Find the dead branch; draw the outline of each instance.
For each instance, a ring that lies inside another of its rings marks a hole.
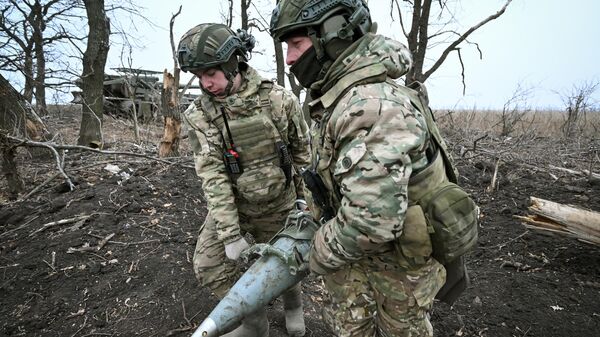
[[[181,5],[176,13],[171,16],[169,27],[170,25],[170,41],[172,53],[173,62],[175,66],[176,69],[177,67],[178,61],[176,56],[177,54],[176,50],[177,50],[175,45],[173,33],[173,29],[175,22],[176,17],[180,14],[182,9],[182,5]]]
[[[549,168],[554,170],[559,171],[573,175],[585,177],[587,176],[590,178],[596,179],[600,179],[600,174],[592,172],[588,170],[586,170],[578,171],[561,167],[558,167],[553,165],[549,165]]]
[[[488,247],[484,247],[478,248],[484,250],[495,248],[501,249],[508,245],[508,244],[520,239],[524,236],[530,232],[527,229],[526,231],[516,237],[511,239],[507,241],[493,246]]]
[[[112,233],[107,236],[103,238],[99,241],[98,245],[94,246],[90,246],[89,243],[86,243],[82,246],[77,248],[71,247],[68,248],[67,253],[70,254],[76,252],[94,252],[99,251],[108,243],[111,238],[115,236],[115,233]]]
[[[51,142],[38,142],[26,140],[11,136],[7,136],[8,139],[16,143],[14,146],[42,147],[46,148],[50,147],[55,150],[76,150],[87,151],[107,155],[113,155],[128,156],[148,159],[170,165],[177,165],[186,168],[195,169],[195,166],[186,165],[152,156],[144,154],[130,152],[116,151],[100,150],[98,149],[80,145],[74,145],[58,144]]]
[[[514,268],[518,271],[527,271],[532,269],[533,268],[529,265],[518,262],[509,261],[505,261],[501,264],[501,268],[509,267],[513,267]]]
[[[29,234],[29,236],[32,236],[47,229],[51,227],[68,224],[86,220],[92,216],[90,215],[79,215],[81,216],[76,216],[72,218],[65,219],[44,224],[42,227],[36,230]]]
[[[70,192],[74,189],[74,185],[69,177],[64,170],[64,160],[58,152],[59,148],[55,147],[49,142],[40,142],[24,140],[21,140],[21,143],[25,145],[29,145],[29,143],[36,144],[32,146],[41,147],[49,149],[54,155],[56,162],[56,166],[60,173],[65,179],[69,187]],[[17,140],[17,137],[7,136],[7,138],[13,140]]]
[[[112,244],[116,244],[128,246],[133,245],[148,244],[158,242],[162,241],[159,239],[155,239],[142,241],[132,242],[127,242],[113,241],[109,239],[107,242],[108,243]],[[91,236],[96,238],[103,239],[104,237],[89,233],[87,235]]]
[[[491,193],[496,189],[498,172],[500,161],[500,157],[496,162],[494,170],[492,179],[490,185],[486,188],[486,192],[489,193]]]
[[[502,15],[506,10],[512,0],[507,0],[503,7],[499,11],[492,15],[475,25],[470,28],[444,50],[440,57],[429,70],[424,73],[424,78],[427,78],[441,66],[451,51],[456,50],[456,48],[459,44],[466,40],[468,36],[484,25],[491,21],[496,19]]]
[[[60,173],[56,173],[47,179],[41,184],[36,187],[26,195],[22,197],[19,201],[24,201],[36,193],[55,179],[60,175]]]
[[[65,179],[71,191],[73,190],[74,186],[71,180],[64,170],[64,159],[60,157],[58,150],[74,150],[87,151],[107,155],[114,155],[135,157],[148,159],[170,165],[178,165],[185,168],[195,169],[193,166],[184,164],[139,153],[116,151],[107,151],[80,145],[72,145],[58,144],[51,142],[40,142],[18,138],[6,134],[6,138],[14,143],[13,147],[25,146],[30,147],[40,147],[49,149],[53,153],[56,160],[56,166],[60,173]],[[38,191],[45,185],[51,181],[56,177],[51,177],[51,179],[45,180],[39,188],[35,189],[26,195],[22,200],[25,200]]]
[[[97,250],[99,251],[108,243],[111,238],[115,236],[115,233],[112,233],[108,235],[98,243]]]
[[[187,315],[184,301],[182,299],[181,303],[182,305],[183,317],[186,322],[186,324],[181,326],[180,328],[172,329],[167,332],[167,336],[171,336],[180,333],[178,332],[183,332],[192,330],[196,329],[197,325],[193,323],[188,319]]]
[[[0,238],[1,238],[13,232],[15,232],[24,228],[28,226],[31,222],[39,217],[39,215],[35,215],[30,219],[28,220],[22,225],[17,228],[0,233]]]

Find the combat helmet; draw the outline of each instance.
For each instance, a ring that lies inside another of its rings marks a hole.
[[[371,20],[370,13],[365,0],[280,0],[272,13],[270,27],[270,32],[273,38],[280,41],[294,35],[305,35],[311,38],[314,49],[312,60],[305,60],[305,65],[314,67],[314,57],[322,67],[321,75],[342,52],[352,43],[375,28]],[[291,70],[302,83],[302,76],[308,73],[308,69],[300,69],[294,70],[292,65]]]
[[[239,29],[235,32],[226,25],[213,23],[204,23],[196,26],[184,34],[179,43],[177,51],[177,56],[180,68],[184,72],[196,70],[203,70],[211,68],[216,68],[222,70],[229,82],[227,92],[232,85],[234,77],[239,73],[239,62],[248,60],[249,54],[254,47],[255,43],[255,38],[244,30]]]

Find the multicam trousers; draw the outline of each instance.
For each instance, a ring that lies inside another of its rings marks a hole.
[[[368,266],[360,261],[334,273],[322,276],[327,293],[323,313],[324,319],[335,336],[346,337],[429,337],[434,336],[428,313],[432,306],[435,295],[445,282],[445,268],[432,258],[425,264],[410,271],[392,264],[386,267],[384,263],[374,268],[371,260]]]
[[[219,298],[223,298],[231,287],[239,278],[241,273],[236,262],[228,259],[225,254],[224,244],[217,239],[215,223],[210,211],[200,229],[193,259],[193,266],[195,274],[202,286],[205,286],[212,290]],[[289,213],[289,209],[276,213],[263,215],[261,218],[251,218],[240,216],[240,226],[242,233],[246,232],[251,234],[257,243],[263,243],[267,242],[282,228]]]

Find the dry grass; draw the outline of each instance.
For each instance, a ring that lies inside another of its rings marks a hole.
[[[600,171],[600,132],[600,112],[587,113],[585,120],[581,120],[577,127],[579,131],[576,137],[565,138],[562,129],[566,118],[565,114],[559,111],[530,111],[520,114],[511,132],[507,135],[502,135],[503,115],[501,111],[488,111],[466,110],[464,111],[439,111],[435,112],[440,129],[445,136],[449,146],[459,165],[472,165],[483,162],[492,168],[497,164],[514,168],[523,168],[529,170],[547,170],[553,166],[563,167],[577,170]]]
[[[486,132],[491,134],[500,135],[503,123],[503,118],[508,119],[513,119],[518,118],[515,124],[514,129],[509,136],[516,136],[529,135],[535,137],[549,137],[558,139],[563,136],[562,128],[566,119],[566,113],[562,111],[540,110],[535,110],[520,112],[518,116],[508,114],[503,117],[502,111],[492,110],[458,110],[454,111],[444,110],[436,111],[437,121],[442,129],[451,130],[461,130],[464,132]],[[578,126],[580,136],[585,138],[596,137],[600,132],[600,112],[599,111],[589,112],[579,121]]]

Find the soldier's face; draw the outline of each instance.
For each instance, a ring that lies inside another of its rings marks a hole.
[[[217,97],[224,97],[226,94],[226,89],[228,82],[222,70],[215,68],[208,68],[210,69],[192,71],[192,73],[198,77],[203,88],[208,91],[212,94]]]
[[[287,46],[286,64],[291,66],[312,46],[312,40],[307,36],[293,36],[284,40]]]

